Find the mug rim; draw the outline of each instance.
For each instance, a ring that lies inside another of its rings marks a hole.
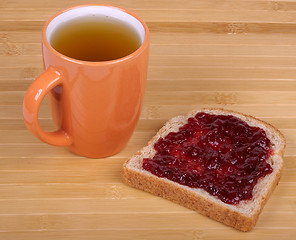
[[[83,5],[78,5],[67,8],[60,11],[59,11],[50,17],[45,23],[42,30],[42,41],[45,46],[48,49],[55,55],[60,58],[77,64],[90,65],[107,65],[114,64],[126,61],[135,57],[142,53],[148,46],[149,42],[149,30],[146,24],[139,16],[132,12],[126,9],[116,6],[112,5],[100,4],[81,4]],[[144,39],[142,43],[138,49],[131,53],[123,57],[111,60],[105,61],[86,61],[73,58],[67,56],[63,54],[62,54],[53,48],[47,39],[46,33],[48,26],[52,21],[54,19],[58,16],[66,12],[70,11],[74,9],[86,7],[90,7],[92,6],[99,6],[113,8],[120,11],[124,12],[133,17],[138,21],[139,21],[144,29],[145,33]]]

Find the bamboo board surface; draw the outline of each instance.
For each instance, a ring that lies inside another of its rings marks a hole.
[[[106,159],[89,159],[76,156],[64,149],[46,145],[31,135],[25,126],[22,117],[22,101],[26,90],[36,76],[42,72],[41,39],[41,28],[45,21],[57,11],[70,6],[90,2],[85,0],[46,1],[34,0],[0,0],[0,240],[33,239],[197,239],[213,240],[218,239],[296,239],[296,0],[224,0],[120,0],[104,0],[91,2],[117,5],[133,11],[142,17],[147,23],[151,33],[151,47],[147,87],[143,109],[139,123],[128,145],[121,153]],[[123,184],[120,174],[122,163],[144,145],[168,119],[176,115],[183,114],[200,107],[220,107],[236,110],[262,119],[281,129],[287,140],[285,163],[282,179],[266,205],[254,230],[248,233],[240,232],[173,203],[127,186]],[[49,110],[45,100],[40,109],[40,123],[45,130],[54,130]]]

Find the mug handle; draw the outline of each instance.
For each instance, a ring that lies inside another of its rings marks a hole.
[[[34,81],[29,88],[25,95],[23,103],[23,116],[26,124],[29,130],[38,138],[46,143],[57,146],[68,146],[72,144],[73,140],[71,136],[66,132],[62,129],[52,132],[46,132],[41,129],[38,119],[38,114],[41,103],[45,96],[55,87],[62,84],[62,78],[61,74],[52,67],[50,67],[38,77]]]

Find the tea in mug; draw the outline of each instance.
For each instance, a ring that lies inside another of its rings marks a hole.
[[[129,25],[110,17],[101,17],[89,16],[87,17],[81,17],[62,24],[54,31],[50,40],[51,45],[55,50],[64,55],[78,60],[98,62],[101,61],[108,61],[118,59],[126,56],[137,50],[141,45],[141,41],[136,31]]]

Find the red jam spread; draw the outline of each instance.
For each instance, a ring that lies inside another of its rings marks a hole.
[[[195,188],[201,188],[222,201],[228,204],[237,204],[242,200],[248,200],[252,198],[252,191],[259,179],[274,171],[268,162],[266,161],[272,153],[269,139],[267,138],[264,130],[257,127],[250,126],[245,122],[234,116],[228,115],[216,115],[199,112],[196,116],[188,119],[188,123],[181,127],[178,132],[171,132],[165,138],[161,138],[155,143],[154,147],[157,152],[153,158],[144,158],[143,165],[144,169],[159,177],[169,179],[180,184]]]

